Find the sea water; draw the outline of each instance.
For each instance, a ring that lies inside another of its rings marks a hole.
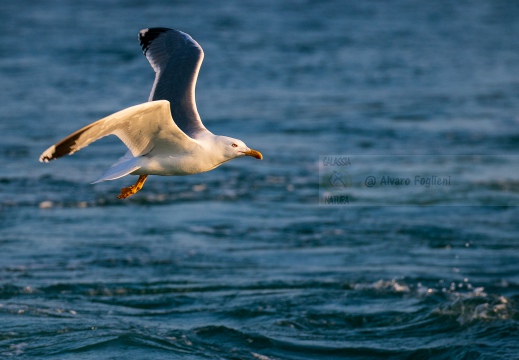
[[[427,359],[519,358],[519,210],[519,50],[519,5],[509,1],[232,1],[76,1],[54,0],[39,2],[20,0],[0,3],[0,169],[0,356],[4,358],[101,359]],[[156,26],[177,28],[193,36],[206,51],[196,93],[199,112],[206,126],[215,133],[239,138],[265,155],[262,162],[248,157],[232,161],[209,173],[186,177],[150,177],[141,192],[124,201],[116,199],[120,189],[137,180],[133,177],[91,185],[126,149],[116,138],[106,138],[73,155],[47,164],[37,162],[44,149],[82,126],[124,108],[146,101],[155,75],[136,41],[139,29]],[[413,186],[416,177],[451,177],[449,186]],[[349,201],[325,203],[325,196],[342,196]],[[336,163],[323,163],[322,158],[336,156]]]

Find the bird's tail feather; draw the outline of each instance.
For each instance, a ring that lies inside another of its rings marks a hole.
[[[141,165],[138,158],[134,157],[128,158],[128,154],[122,158],[111,166],[102,176],[102,177],[91,184],[94,184],[105,181],[118,179],[133,172],[141,167]]]

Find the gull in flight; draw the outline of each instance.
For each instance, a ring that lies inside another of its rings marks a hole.
[[[140,176],[135,184],[122,189],[118,198],[122,199],[133,195],[141,189],[149,175],[175,176],[195,174],[209,171],[232,159],[244,156],[249,156],[262,160],[261,152],[248,148],[243,141],[229,137],[215,135],[205,128],[198,113],[195,100],[195,87],[199,71],[204,55],[202,48],[190,35],[176,30],[165,28],[150,28],[141,30],[138,36],[143,52],[157,75],[155,79],[148,102],[127,108],[88,125],[68,136],[43,152],[40,157],[41,162],[47,162],[71,154],[108,135],[115,135],[129,148],[128,152],[111,166],[96,183],[120,178],[129,174]]]

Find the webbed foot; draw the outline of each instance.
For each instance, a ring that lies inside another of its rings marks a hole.
[[[118,196],[119,199],[124,199],[133,195],[142,189],[148,175],[141,175],[135,184],[125,188],[121,189],[121,193]]]

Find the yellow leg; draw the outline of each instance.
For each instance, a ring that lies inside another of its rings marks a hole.
[[[119,199],[123,199],[131,196],[141,190],[146,180],[148,175],[141,175],[135,184],[125,188],[121,189],[121,193],[118,197]]]

